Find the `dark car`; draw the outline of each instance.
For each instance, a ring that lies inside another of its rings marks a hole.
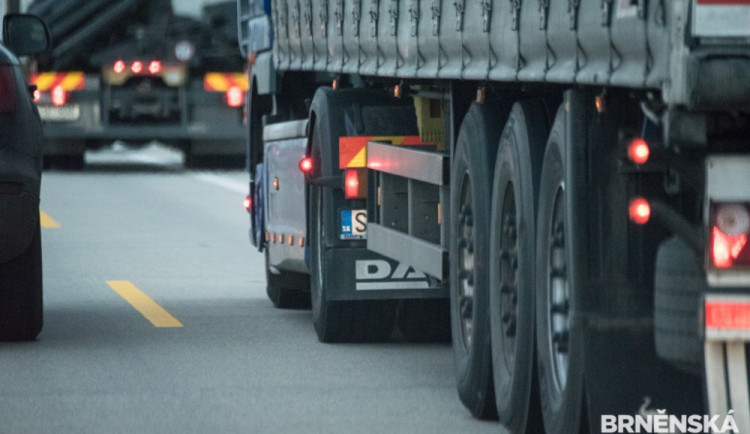
[[[36,338],[42,327],[42,264],[39,211],[43,140],[41,120],[32,98],[33,88],[29,87],[20,61],[17,56],[33,55],[45,51],[50,44],[49,35],[45,25],[39,18],[30,15],[10,14],[3,19],[3,41],[0,45],[0,340],[30,340]]]

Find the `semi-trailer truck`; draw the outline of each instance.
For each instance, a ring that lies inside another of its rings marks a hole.
[[[239,45],[248,69],[247,119],[250,231],[253,244],[265,252],[269,296],[279,308],[309,293],[315,330],[321,342],[384,339],[396,332],[418,339],[450,323],[459,399],[475,417],[498,419],[510,432],[611,432],[681,426],[727,432],[750,432],[747,359],[750,334],[750,87],[750,5],[746,0],[519,1],[407,0],[238,0]]]

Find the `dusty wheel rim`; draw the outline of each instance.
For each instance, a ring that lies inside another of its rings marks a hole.
[[[502,342],[503,352],[506,367],[512,372],[516,356],[516,340],[518,309],[518,250],[519,252],[516,216],[516,204],[512,182],[507,182],[506,189],[500,215],[501,233],[499,242],[500,256],[500,294],[501,334],[499,338]]]
[[[566,388],[568,377],[570,328],[570,288],[567,273],[568,268],[565,241],[565,211],[564,188],[560,184],[555,194],[551,224],[549,228],[547,292],[548,293],[547,306],[549,325],[548,338],[549,349],[552,356],[552,367],[557,388],[561,391]]]
[[[458,241],[457,258],[458,274],[457,295],[461,336],[464,349],[468,351],[471,347],[472,343],[473,319],[474,289],[474,272],[475,268],[474,249],[474,238],[471,183],[466,173],[462,179],[459,206],[460,212],[458,216]]]

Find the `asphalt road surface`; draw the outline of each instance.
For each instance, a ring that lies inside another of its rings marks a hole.
[[[464,433],[501,432],[499,424],[474,420],[460,404],[456,392],[450,345],[405,343],[328,345],[317,342],[308,310],[276,310],[266,298],[262,255],[254,251],[248,240],[248,217],[241,205],[247,178],[243,172],[194,172],[183,170],[180,155],[158,146],[133,151],[119,146],[88,155],[84,172],[45,172],[41,202],[45,290],[45,328],[36,342],[0,345],[0,433]]]

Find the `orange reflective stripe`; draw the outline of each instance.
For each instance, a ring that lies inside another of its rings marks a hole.
[[[31,82],[36,85],[40,91],[48,91],[59,85],[63,87],[64,90],[68,91],[84,89],[85,85],[85,78],[83,72],[46,72],[38,74],[32,77]]]
[[[45,91],[50,89],[56,80],[56,73],[41,73],[32,77],[32,84],[35,84],[40,91]]]
[[[62,87],[67,91],[82,89],[84,88],[84,76],[83,72],[71,72],[63,75],[61,82]]]
[[[386,142],[396,145],[429,145],[431,144],[422,142],[419,136],[345,136],[339,138],[339,168],[341,169],[366,167],[366,146],[369,141]]]
[[[248,89],[248,80],[246,75],[241,73],[223,73],[211,72],[204,75],[204,90],[209,91],[215,91],[224,92],[233,87],[238,87],[244,91]]]

